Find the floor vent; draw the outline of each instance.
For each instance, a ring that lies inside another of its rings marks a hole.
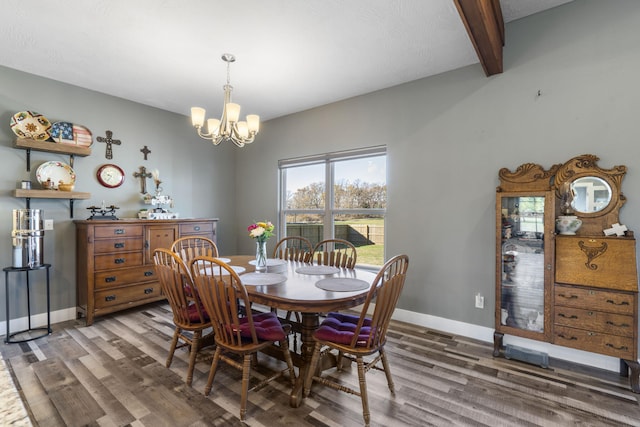
[[[510,345],[506,345],[505,356],[506,359],[512,359],[539,366],[543,368],[548,368],[549,364],[549,358],[547,353],[537,351],[516,346]]]

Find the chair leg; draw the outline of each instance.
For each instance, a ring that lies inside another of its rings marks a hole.
[[[317,341],[315,345],[313,351],[312,358],[307,368],[307,371],[304,380],[303,396],[306,397],[309,395],[313,379],[314,372],[316,371],[317,367],[320,357],[321,344]]]
[[[173,357],[177,346],[178,340],[181,330],[180,328],[176,327],[171,343],[168,355],[166,362],[166,367],[168,368],[171,366]]]
[[[242,380],[241,398],[240,419],[244,422],[246,415],[246,409],[248,393],[248,389],[250,374],[252,354],[246,354],[243,359]]]
[[[217,368],[220,358],[222,350],[221,347],[216,347],[209,374],[207,383],[205,387],[204,394],[208,396],[211,390],[213,381],[216,373]]]
[[[365,422],[365,426],[369,427],[370,423],[370,414],[368,402],[368,398],[366,382],[365,376],[364,363],[362,356],[358,356],[357,359],[357,366],[359,381],[360,391],[360,395],[362,403],[363,411],[363,417]]]
[[[395,395],[395,389],[394,384],[389,366],[388,360],[384,348],[381,348],[380,351],[381,358],[386,377],[387,378],[388,386],[392,394]]]
[[[196,359],[197,354],[202,335],[202,331],[193,331],[193,337],[191,342],[189,363],[186,381],[187,386],[191,386],[192,382]]]

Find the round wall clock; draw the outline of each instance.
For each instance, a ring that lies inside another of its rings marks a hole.
[[[101,185],[110,188],[114,188],[120,186],[124,181],[125,175],[123,170],[118,166],[114,164],[105,164],[100,167],[97,171],[96,176]]]

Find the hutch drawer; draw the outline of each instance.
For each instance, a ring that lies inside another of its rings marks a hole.
[[[624,359],[634,359],[636,351],[634,338],[624,337],[567,327],[556,325],[554,328],[554,344],[598,353]]]
[[[602,312],[588,309],[581,309],[557,306],[556,305],[554,323],[558,325],[615,335],[634,338],[634,317],[631,315],[626,315]]]
[[[120,237],[124,237],[143,236],[143,225],[125,225],[115,224],[117,225],[101,226],[96,226],[94,231],[94,235],[96,239],[107,238]]]
[[[555,306],[575,307],[607,312],[633,315],[637,307],[637,294],[621,292],[592,289],[584,287],[574,286],[564,286],[555,284],[554,293]]]
[[[96,240],[94,243],[94,253],[98,254],[105,253],[124,252],[137,251],[141,251],[143,247],[143,241],[142,237],[137,237],[133,238],[117,238],[101,240]]]
[[[101,270],[139,266],[143,265],[143,255],[141,250],[137,252],[121,253],[112,254],[96,255],[94,259],[95,270]]]
[[[95,308],[100,309],[127,304],[131,302],[135,302],[152,298],[157,298],[161,296],[161,286],[157,283],[152,283],[148,284],[142,284],[107,290],[102,290],[95,293]]]

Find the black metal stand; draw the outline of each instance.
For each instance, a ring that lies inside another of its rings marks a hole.
[[[33,340],[47,335],[52,333],[50,315],[50,278],[49,271],[51,264],[43,264],[36,267],[25,267],[19,268],[11,267],[7,267],[2,270],[5,272],[5,289],[6,311],[6,330],[5,343],[19,343]],[[28,319],[28,329],[12,333],[10,331],[10,314],[9,291],[9,273],[14,273],[16,272],[26,272],[26,278],[27,299]],[[46,269],[46,284],[47,306],[47,327],[32,328],[31,323],[30,294],[30,289],[29,272],[35,270]],[[12,337],[24,333],[34,331],[45,331],[39,335],[20,340],[12,340]]]

